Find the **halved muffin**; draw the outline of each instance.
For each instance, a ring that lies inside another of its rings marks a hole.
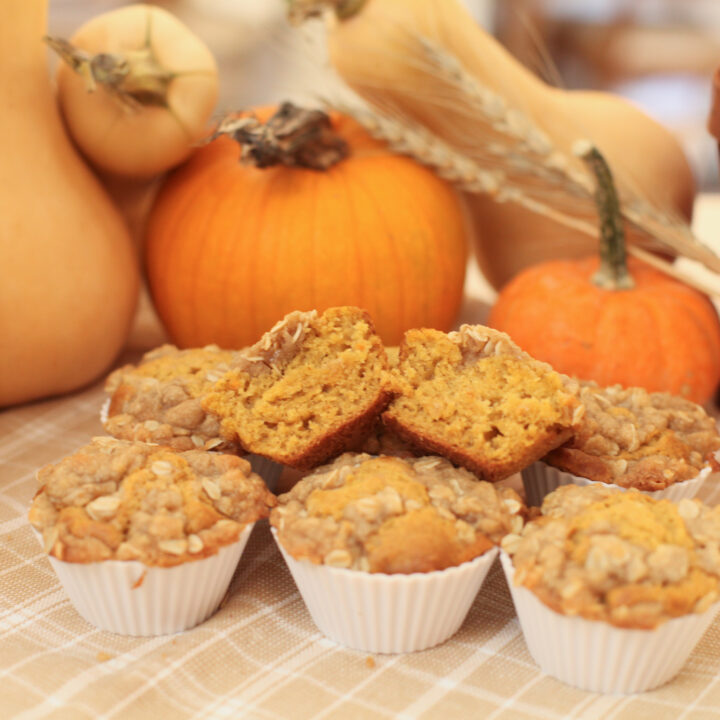
[[[301,469],[310,468],[342,452],[359,446],[371,431],[377,418],[392,397],[387,355],[367,313],[355,307],[336,307],[319,314],[315,311],[290,313],[256,344],[241,352],[239,358],[203,399],[202,407],[219,419],[221,436],[228,442],[236,442],[247,451],[265,456],[277,462]]]
[[[408,331],[400,348],[400,356],[396,371],[399,394],[383,415],[383,423],[403,439],[426,452],[440,455],[470,470],[485,480],[498,481],[527,466],[570,438],[584,410],[577,398],[577,383],[552,370],[550,366],[535,360],[515,345],[507,335],[482,326],[463,325],[459,331],[447,334],[430,329]]]

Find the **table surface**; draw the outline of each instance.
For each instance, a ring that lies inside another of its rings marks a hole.
[[[575,689],[541,673],[526,650],[503,575],[495,565],[460,631],[443,645],[422,652],[399,655],[374,655],[348,650],[329,641],[317,631],[270,536],[267,521],[257,524],[235,575],[227,602],[210,620],[187,632],[158,638],[123,637],[95,629],[78,616],[62,590],[25,517],[37,485],[34,472],[45,463],[54,462],[103,432],[98,413],[104,398],[101,382],[73,395],[5,410],[0,416],[0,718],[42,718],[196,718],[339,719],[483,717],[494,720],[532,718],[640,719],[686,718],[692,720],[720,719],[720,619],[710,628],[679,676],[662,688],[635,696],[604,696]],[[492,295],[472,268],[462,320],[482,322]],[[699,198],[694,228],[700,237],[711,243],[715,227],[720,228],[720,198]],[[713,484],[704,495],[709,502],[720,502],[720,488]]]

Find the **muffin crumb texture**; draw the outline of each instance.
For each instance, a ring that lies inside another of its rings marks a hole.
[[[247,461],[239,457],[196,450],[177,452],[155,445],[99,436],[92,443],[54,465],[45,466],[37,473],[41,486],[32,503],[29,516],[31,524],[42,534],[46,551],[61,560],[82,563],[110,560],[138,560],[149,566],[170,566],[215,554],[222,547],[236,541],[246,525],[267,516],[276,499],[267,489],[261,478],[252,472]]]
[[[177,450],[206,449],[232,449],[219,438],[219,422],[202,408],[201,396],[230,369],[230,364],[238,353],[222,350],[216,346],[183,350],[170,345],[164,345],[144,355],[139,365],[127,365],[111,373],[106,382],[105,390],[111,395],[107,419],[104,423],[105,430],[111,435],[123,439],[159,443]]]
[[[624,388],[619,385],[603,388],[588,383],[582,387],[580,396],[585,409],[584,415],[572,439],[561,447],[550,452],[544,460],[559,469],[591,480],[649,491],[661,490],[672,484],[696,477],[705,466],[720,469],[714,453],[720,449],[720,437],[715,420],[700,406],[686,399],[660,392],[651,393],[641,388]]]
[[[685,499],[676,504],[668,500],[658,500],[635,490],[624,491],[597,485],[583,487],[569,485],[560,487],[545,498],[539,517],[527,523],[520,535],[512,534],[505,537],[501,546],[513,557],[516,584],[530,588],[549,608],[566,615],[578,615],[589,619],[606,621],[618,627],[650,629],[674,617],[706,610],[719,598],[720,561],[720,506],[712,509],[695,500]]]
[[[384,423],[404,440],[429,452],[444,456],[490,481],[498,481],[520,470],[569,438],[583,411],[576,397],[578,384],[553,371],[548,365],[536,361],[518,348],[505,334],[480,326],[463,326],[459,332],[447,334],[428,329],[408,331],[405,336],[396,373],[401,394],[392,403],[383,416]]]
[[[380,339],[375,333],[368,314],[352,306],[328,309],[321,315],[314,311],[292,313],[266,334],[260,342],[241,353],[241,357],[205,398],[202,406],[220,419],[222,436],[229,441],[239,443],[246,451],[263,455],[277,462],[303,469],[308,469],[346,450],[358,447],[370,433],[377,418],[391,397],[387,358]]]
[[[278,506],[271,512],[271,523],[277,530],[279,543],[294,557],[316,563],[377,573],[408,573],[441,570],[473,559],[500,542],[505,534],[522,530],[525,507],[516,492],[509,488],[498,488],[438,457],[402,458],[348,453],[301,480],[290,492],[280,496]]]

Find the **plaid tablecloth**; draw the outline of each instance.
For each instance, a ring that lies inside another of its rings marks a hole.
[[[0,411],[0,720],[56,719],[181,720],[192,718],[243,718],[275,720],[372,720],[391,718],[515,720],[577,718],[592,720],[720,720],[720,617],[708,631],[680,675],[664,687],[636,696],[604,696],[574,689],[541,673],[526,649],[499,563],[490,573],[460,631],[446,643],[425,651],[402,655],[375,655],[347,650],[325,639],[316,629],[271,538],[267,522],[257,523],[237,570],[227,601],[211,619],[187,632],[159,638],[129,638],[97,630],[78,616],[59,584],[25,517],[36,488],[35,471],[45,463],[55,462],[103,432],[98,414],[105,395],[100,384],[71,396]],[[493,294],[471,263],[461,321],[483,322]],[[708,242],[717,242],[720,219],[720,196],[702,196],[696,206],[694,229]],[[163,341],[145,297],[130,344],[135,351]],[[720,503],[720,488],[713,484],[703,498]]]
[[[506,584],[498,566],[493,569],[461,630],[451,640],[433,649],[405,655],[375,655],[347,650],[325,639],[317,631],[272,540],[266,521],[257,525],[235,575],[228,600],[212,618],[196,628],[178,635],[154,638],[128,638],[96,630],[77,615],[56,578],[25,517],[36,487],[35,472],[40,465],[57,460],[103,432],[97,415],[104,396],[99,385],[75,395],[0,412],[0,720],[42,718],[77,719],[255,718],[271,720],[413,718],[484,718],[494,720],[533,718],[584,718],[602,720],[685,718],[692,720],[720,719],[720,618],[708,632],[679,677],[661,689],[632,697],[603,696],[576,690],[540,673],[529,654],[520,632]],[[711,498],[720,500],[716,487]]]

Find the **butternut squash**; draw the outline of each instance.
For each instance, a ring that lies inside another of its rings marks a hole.
[[[207,125],[218,97],[218,71],[213,55],[203,42],[173,14],[161,8],[145,4],[134,4],[97,15],[79,28],[69,42],[56,38],[48,38],[49,45],[58,51],[64,62],[60,64],[57,75],[58,97],[64,121],[74,141],[87,158],[97,167],[107,172],[134,178],[149,178],[173,168],[189,156],[195,144],[210,131]]]
[[[474,80],[505,98],[509,106],[532,118],[559,151],[571,157],[572,143],[581,138],[589,139],[606,157],[618,180],[632,187],[652,204],[689,218],[695,187],[683,150],[669,131],[622,98],[601,92],[560,90],[545,84],[511,56],[496,40],[479,27],[458,0],[290,0],[291,13],[300,18],[330,10],[328,40],[330,60],[343,79],[374,107],[423,126],[454,147],[468,147],[478,136],[478,123],[461,88],[430,72],[422,54],[422,39],[453,55]],[[499,204],[486,195],[466,194],[466,200],[475,223],[475,247],[480,266],[489,283],[498,288],[525,266],[556,257],[578,257],[593,252],[597,241],[577,231],[559,230],[557,223],[509,203]],[[638,239],[630,231],[628,240]]]
[[[43,36],[45,32],[47,0],[5,0],[0,7],[0,45],[3,49],[3,61],[0,65],[0,85],[3,89],[3,111],[0,117],[0,265],[0,407],[75,390],[99,376],[109,367],[124,343],[130,327],[137,298],[139,274],[135,254],[121,218],[96,179],[81,160],[64,132],[50,84]]]

